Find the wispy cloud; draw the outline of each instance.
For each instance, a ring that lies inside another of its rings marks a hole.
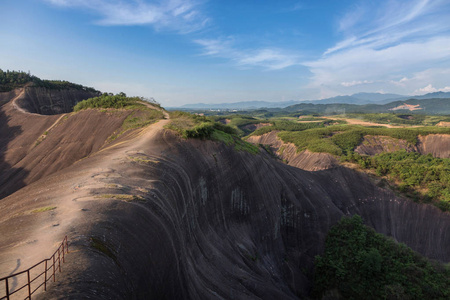
[[[450,23],[448,19],[450,15],[450,2],[442,0],[424,0],[404,1],[393,0],[381,2],[377,1],[372,3],[365,1],[351,9],[338,23],[338,29],[343,38],[334,45],[326,50],[320,58],[303,63],[309,68],[313,75],[309,86],[326,90],[330,93],[341,93],[346,91],[342,88],[349,88],[366,83],[375,83],[370,85],[373,89],[386,88],[404,88],[410,93],[424,86],[424,81],[413,80],[406,84],[407,78],[426,70],[433,70],[430,66],[439,65],[441,69],[450,69]],[[438,86],[433,81],[426,82]]]
[[[45,0],[50,3],[62,7],[69,7],[85,9],[94,12],[101,17],[96,22],[100,25],[110,26],[115,25],[150,25],[159,30],[163,29],[174,30],[183,33],[187,33],[199,30],[205,27],[209,20],[209,18],[203,15],[199,8],[201,3],[191,0],[148,1],[142,0],[129,1],[121,0]]]
[[[291,54],[279,49],[274,48],[242,49],[235,46],[236,43],[232,37],[224,39],[199,39],[194,41],[203,47],[203,54],[206,55],[228,59],[234,62],[237,66],[246,67],[261,67],[268,70],[277,70],[300,64],[299,58],[296,54]]]
[[[341,85],[345,87],[349,87],[359,85],[366,84],[370,84],[374,82],[372,81],[365,80],[363,81],[354,81],[356,80],[349,82],[342,82]]]
[[[202,0],[171,0],[165,1],[161,0],[155,1],[139,0],[43,0],[57,6],[90,10],[101,17],[95,22],[100,25],[110,26],[115,25],[150,25],[157,29],[165,29],[174,30],[182,34],[192,33],[207,27],[211,20],[202,10]],[[233,38],[226,38],[222,39],[205,37],[201,39],[193,39],[194,43],[202,46],[203,55],[219,57],[231,60],[237,67],[261,67],[267,70],[277,70],[299,64],[298,57],[275,47],[252,48],[252,49],[237,47]],[[302,2],[296,2],[293,9],[298,10],[303,6]]]

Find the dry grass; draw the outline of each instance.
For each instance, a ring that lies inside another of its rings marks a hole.
[[[120,200],[123,201],[127,202],[138,201],[145,201],[145,200],[142,196],[136,195],[118,194],[101,194],[103,195],[99,195],[95,196],[95,198],[112,199]]]
[[[53,210],[57,208],[56,206],[46,206],[48,207],[43,207],[36,209],[32,210],[31,213],[37,213],[42,212],[49,211]]]

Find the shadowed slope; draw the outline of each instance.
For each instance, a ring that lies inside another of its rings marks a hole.
[[[33,264],[39,250],[42,256],[68,232],[72,251],[68,260],[66,275],[43,298],[65,295],[72,298],[155,298],[184,299],[251,298],[291,299],[308,294],[314,256],[322,251],[326,232],[345,214],[359,214],[375,229],[409,245],[429,257],[448,261],[450,256],[450,217],[432,206],[420,205],[396,197],[391,193],[375,186],[365,176],[341,167],[312,173],[282,164],[263,154],[252,155],[215,142],[192,140],[181,140],[161,127],[168,121],[161,121],[139,132],[135,137],[99,152],[65,169],[32,184],[3,200],[9,220],[0,223],[4,248],[0,252],[0,261],[5,261],[1,269],[10,269],[19,256],[25,264]],[[54,206],[58,208],[39,216],[23,213],[35,207]],[[8,224],[21,224],[18,230],[27,237],[18,237],[17,231],[10,231]]]
[[[4,163],[0,177],[0,199],[44,176],[51,174],[70,165],[76,161],[100,149],[111,135],[121,127],[124,120],[132,111],[101,112],[97,110],[84,111],[76,114],[56,115],[47,116],[28,112],[17,105],[17,100],[30,101],[27,94],[31,88],[25,88],[12,93],[3,93],[5,103],[0,109],[0,121],[6,125],[0,127],[0,139],[2,146],[2,155]],[[52,93],[59,92],[63,95],[65,91],[51,91]]]

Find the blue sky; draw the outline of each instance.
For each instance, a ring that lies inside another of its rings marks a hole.
[[[0,68],[28,71],[44,79],[63,79],[97,88],[103,91],[120,92],[154,98],[166,107],[199,102],[212,103],[260,100],[271,101],[317,99],[360,92],[377,92],[407,94],[411,95],[437,91],[450,91],[450,1],[446,0],[378,0],[281,1],[247,0],[243,1],[185,0],[152,1],[146,0],[0,0]]]

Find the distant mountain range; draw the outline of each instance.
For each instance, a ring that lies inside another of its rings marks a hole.
[[[194,110],[248,110],[266,108],[283,108],[298,104],[304,104],[308,103],[313,104],[334,104],[338,103],[347,104],[363,105],[372,104],[385,104],[396,101],[402,101],[410,99],[429,99],[450,98],[450,92],[436,92],[418,96],[408,96],[396,94],[368,93],[357,93],[352,95],[340,96],[317,100],[312,100],[296,101],[294,100],[278,102],[254,101],[247,101],[231,103],[222,103],[210,104],[206,103],[188,104],[178,107],[169,107],[169,109]]]
[[[182,109],[193,110],[197,109],[202,110],[208,109],[207,110],[211,109],[215,110],[219,109],[224,110],[234,110],[232,109],[243,110],[265,108],[280,108],[289,106],[294,105],[300,103],[299,101],[290,100],[290,101],[277,102],[255,101],[247,101],[231,103],[221,103],[211,104],[203,103],[191,104],[187,104],[176,108]]]
[[[399,100],[387,103],[388,104],[366,104],[362,105],[343,103],[313,104],[315,103],[302,103],[290,106],[283,109],[284,111],[293,112],[300,112],[303,114],[310,114],[315,113],[333,115],[333,114],[354,113],[388,113],[392,112],[397,113],[406,113],[446,115],[450,114],[450,98],[434,98],[432,99],[419,99]]]

